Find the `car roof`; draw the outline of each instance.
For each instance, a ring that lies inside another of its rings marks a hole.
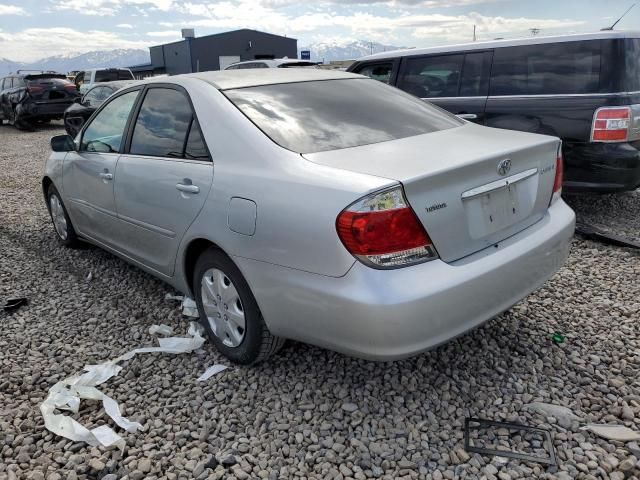
[[[201,80],[210,84],[219,90],[224,90],[257,86],[278,84],[345,79],[360,79],[367,78],[360,75],[330,70],[310,69],[278,69],[244,69],[201,72],[147,80],[148,83],[163,82],[181,83],[181,79],[192,78]]]
[[[462,51],[484,50],[489,49],[516,46],[568,42],[601,39],[630,38],[640,38],[640,32],[626,31],[602,31],[590,33],[553,36],[540,36],[510,39],[506,39],[458,44],[421,48],[414,48],[394,50],[365,56],[358,59],[358,61],[366,61],[370,60],[394,58],[401,56],[406,56],[421,55]]]
[[[283,58],[279,59],[258,59],[250,60],[246,61],[236,62],[228,66],[237,65],[247,64],[254,63],[264,63],[268,65],[277,66],[290,63],[296,63],[314,65],[318,62],[313,62],[309,60],[305,60],[294,58]]]

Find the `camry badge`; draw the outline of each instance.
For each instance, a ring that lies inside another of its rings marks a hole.
[[[500,161],[497,167],[497,171],[499,175],[504,176],[508,174],[511,168],[511,163],[512,163],[510,159],[505,159],[501,161]]]

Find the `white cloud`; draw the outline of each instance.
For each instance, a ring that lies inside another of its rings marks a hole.
[[[133,29],[134,28],[133,25],[125,23],[121,23],[123,24],[117,24],[116,27],[121,28],[129,29]]]
[[[21,7],[16,6],[12,5],[8,5],[0,4],[0,15],[27,15],[27,12]]]
[[[115,16],[123,7],[134,7],[143,9],[148,8],[165,12],[170,11],[175,1],[171,0],[71,0],[55,0],[55,8],[61,10],[72,10],[85,15]]]
[[[155,37],[175,37],[176,39],[180,39],[182,34],[178,31],[174,30],[167,30],[165,31],[156,31],[146,32],[147,37],[148,36]]]
[[[0,52],[11,52],[11,58],[23,61],[33,61],[52,54],[51,46],[55,44],[55,54],[66,54],[79,51],[106,50],[121,48],[146,48],[153,42],[127,40],[116,33],[98,30],[79,31],[69,28],[58,27],[54,28],[31,28],[18,32],[0,32]]]

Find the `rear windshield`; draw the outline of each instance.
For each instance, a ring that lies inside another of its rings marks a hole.
[[[626,81],[625,90],[631,92],[636,92],[640,91],[640,39],[627,39],[625,51],[626,59]]]
[[[101,71],[96,71],[95,78],[95,82],[102,82],[120,80],[133,79],[132,73],[127,70],[103,70]]]
[[[269,85],[230,90],[223,92],[231,101],[272,140],[284,148],[300,153],[310,153],[352,147],[404,138],[460,126],[464,123],[456,117],[399,90],[369,79],[345,79]]]
[[[72,84],[69,80],[61,78],[49,77],[40,77],[36,78],[28,78],[27,80],[29,85],[57,85],[62,86]]]
[[[601,40],[566,42],[499,48],[495,49],[490,86],[490,95],[586,94],[598,92],[600,83],[601,53]]]

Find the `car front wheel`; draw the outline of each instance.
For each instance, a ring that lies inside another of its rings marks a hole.
[[[57,237],[61,244],[71,248],[76,247],[79,243],[77,236],[59,193],[53,184],[49,186],[48,193],[48,205],[50,214]]]
[[[284,343],[284,339],[272,335],[265,324],[256,301],[245,279],[234,263],[221,251],[215,248],[210,248],[201,255],[196,264],[194,276],[194,289],[201,322],[209,337],[219,351],[233,362],[245,365],[255,364],[265,360],[279,350]]]

